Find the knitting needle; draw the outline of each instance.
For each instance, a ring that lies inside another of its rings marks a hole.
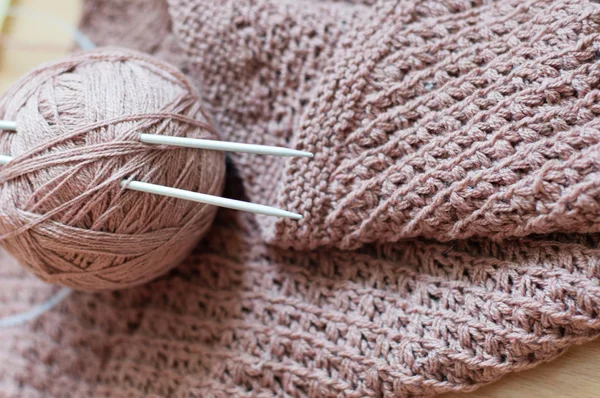
[[[187,200],[238,210],[271,216],[282,217],[298,220],[304,217],[299,214],[267,206],[205,194],[143,182],[122,180],[120,184],[123,188],[148,193]],[[0,165],[6,165],[14,158],[4,155],[0,155]]]
[[[147,144],[166,145],[182,147],[232,152],[240,152],[256,154],[286,157],[313,157],[313,153],[281,147],[220,141],[215,140],[199,139],[149,134],[142,133],[140,136],[140,141]],[[17,127],[16,122],[0,120],[0,129],[7,130],[16,131]]]
[[[313,157],[313,153],[303,151],[280,147],[262,145],[219,141],[215,140],[199,139],[141,133],[140,138],[141,142],[149,144],[158,144],[192,148],[212,150],[232,152],[241,152],[254,154],[269,155],[285,157]]]
[[[12,159],[11,157],[4,155],[0,155],[0,165],[4,165],[11,161]]]
[[[4,120],[0,120],[0,129],[5,130],[17,131],[17,126],[16,122]]]
[[[122,180],[121,186],[128,189],[187,200],[213,205],[226,208],[251,212],[269,216],[284,217],[298,220],[304,218],[299,214],[267,206],[251,203],[205,194],[188,191],[180,189],[136,181],[130,181]]]

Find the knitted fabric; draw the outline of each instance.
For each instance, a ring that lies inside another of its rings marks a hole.
[[[220,210],[209,236],[182,265],[163,278],[140,288],[94,295],[78,293],[25,328],[0,330],[0,389],[10,396],[282,396],[309,397],[417,396],[469,390],[556,357],[570,346],[599,336],[600,216],[600,7],[588,0],[532,1],[418,0],[404,1],[164,0],[87,0],[81,27],[98,43],[129,46],[175,62],[194,80],[224,140],[291,146],[316,153],[314,159],[284,159],[232,153],[227,195],[300,212],[306,217],[298,222]],[[3,259],[2,313],[10,313],[39,301],[48,291]]]

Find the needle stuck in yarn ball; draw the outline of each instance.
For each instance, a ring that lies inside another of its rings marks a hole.
[[[0,169],[0,242],[23,266],[45,281],[87,291],[124,288],[144,283],[165,273],[184,259],[211,226],[216,210],[214,206],[127,190],[119,184],[124,178],[219,196],[224,185],[225,165],[223,152],[142,144],[139,139],[140,132],[190,138],[219,139],[209,118],[203,110],[196,90],[183,74],[168,64],[137,52],[113,48],[94,50],[41,66],[25,76],[8,91],[0,103],[0,114],[3,119],[15,121],[19,127],[18,132],[0,132],[0,154],[12,156],[14,160]]]

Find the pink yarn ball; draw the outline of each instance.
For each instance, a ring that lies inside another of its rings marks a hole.
[[[148,56],[127,50],[114,48],[90,51],[39,67],[24,77],[11,88],[0,102],[0,114],[3,119],[17,121],[18,132],[0,131],[0,154],[12,156],[15,160],[0,168],[0,242],[21,264],[45,281],[83,290],[119,289],[144,283],[170,270],[185,258],[210,227],[217,209],[213,206],[122,189],[120,181],[130,179],[215,195],[221,195],[225,173],[224,155],[220,152],[142,144],[139,139],[139,133],[219,139],[209,119],[202,109],[198,95],[186,77],[174,67]]]

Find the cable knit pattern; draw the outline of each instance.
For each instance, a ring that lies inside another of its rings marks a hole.
[[[235,1],[217,3],[194,0],[170,0],[175,30],[221,126],[230,139],[273,144],[293,144],[316,153],[315,160],[254,159],[247,155],[237,156],[250,199],[269,202],[308,215],[301,223],[279,220],[274,227],[263,220],[265,237],[272,242],[301,249],[332,245],[351,250],[367,242],[393,241],[421,236],[444,241],[482,235],[494,239],[553,232],[598,232],[598,104],[600,71],[598,63],[600,13],[596,7],[579,1],[505,1],[501,2],[437,1],[384,2],[377,7],[326,5],[307,7],[306,2],[261,2],[242,7]],[[277,184],[285,168],[284,183]]]
[[[76,294],[26,328],[0,330],[0,389],[10,396],[108,396],[387,397],[428,396],[449,391],[467,391],[556,357],[570,346],[596,338],[600,331],[599,151],[600,147],[600,8],[588,0],[533,1],[419,0],[404,1],[168,0],[87,0],[83,28],[98,44],[118,44],[141,49],[177,63],[194,80],[223,137],[246,142],[287,145],[315,152],[315,159],[282,159],[232,154],[227,194],[304,213],[300,223],[220,210],[210,235],[180,267],[149,285],[116,293]],[[0,314],[13,313],[43,299],[49,292],[1,256]],[[128,35],[123,26],[154,26],[159,37],[152,31]]]
[[[502,238],[552,232],[594,232],[600,230],[598,196],[599,85],[600,73],[598,62],[600,13],[596,7],[582,7],[581,2],[546,2],[517,0],[473,9],[450,10],[436,18],[419,19],[419,4],[395,8],[387,30],[378,29],[362,43],[358,42],[334,68],[333,77],[327,76],[325,82],[335,82],[336,89],[326,83],[319,87],[301,123],[298,141],[318,154],[315,162],[297,162],[291,166],[278,203],[292,203],[299,212],[310,214],[303,224],[287,223],[278,229],[279,242],[296,246],[331,244],[350,249],[363,242],[390,241],[421,236],[443,240],[483,236]],[[325,116],[312,117],[323,109]],[[450,2],[455,8],[464,2]]]

